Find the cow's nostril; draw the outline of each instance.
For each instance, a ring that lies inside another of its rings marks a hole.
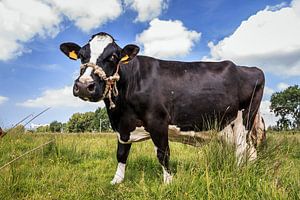
[[[78,94],[79,92],[79,88],[77,84],[78,83],[75,83],[73,88],[74,94]]]
[[[92,83],[88,85],[87,90],[90,92],[94,92],[95,90],[95,83]]]

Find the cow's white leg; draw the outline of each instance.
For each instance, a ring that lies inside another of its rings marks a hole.
[[[163,172],[163,179],[165,184],[168,184],[172,182],[172,180],[173,176],[169,173],[168,172],[165,168],[166,167],[162,166]],[[157,155],[158,148],[155,146],[154,147],[154,150]]]
[[[114,177],[112,181],[111,180],[111,184],[115,184],[120,183],[124,180],[125,174],[125,168],[127,159],[130,151],[131,145],[132,144],[123,144],[119,142],[118,143],[117,154],[118,166]]]
[[[156,116],[157,113],[154,113],[154,116],[150,117],[152,121],[147,125],[147,131],[149,131],[152,140],[154,144],[157,148],[156,154],[159,162],[162,166],[164,171],[164,182],[166,183],[170,183],[172,179],[170,173],[169,166],[170,152],[168,138],[168,130],[167,119],[160,119],[161,115],[161,112],[159,116]],[[166,115],[168,114],[164,115],[162,116],[168,116]]]
[[[120,183],[124,180],[125,174],[125,170],[126,164],[122,163],[119,162],[117,168],[115,175],[112,181],[111,182],[112,185]]]
[[[234,122],[233,132],[235,140],[236,150],[236,154],[238,165],[239,165],[244,161],[247,159],[249,159],[249,161],[255,160],[257,156],[257,152],[254,146],[251,141],[250,139],[249,141],[249,145],[247,142],[248,130],[246,130],[244,125],[243,124],[242,111],[239,111],[236,119]],[[251,132],[248,134],[251,135]]]
[[[237,162],[239,166],[246,158],[247,148],[247,141],[246,143],[247,135],[246,130],[242,130],[238,132],[237,131],[235,135],[236,137],[236,152]]]
[[[164,183],[166,184],[170,184],[172,182],[173,176],[169,173],[168,172],[164,167],[162,167],[163,169],[163,175]]]
[[[163,179],[165,184],[168,184],[172,182],[173,176],[169,173],[168,172],[165,168],[166,167],[162,166],[163,172]],[[157,151],[158,149],[155,145],[154,147],[155,152],[157,155]]]
[[[249,161],[253,161],[257,159],[257,150],[254,146],[254,144],[253,144],[251,139],[249,139],[249,144],[247,144],[247,148],[248,156]],[[251,136],[252,132],[251,134],[251,131],[249,135]]]
[[[239,111],[236,119],[234,122],[233,131],[234,137],[234,141],[236,148],[236,152],[237,162],[239,166],[246,157],[247,149],[247,131],[243,123],[243,111]]]

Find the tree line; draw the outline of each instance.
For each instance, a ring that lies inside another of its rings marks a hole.
[[[68,121],[68,122],[64,123],[56,121],[56,120],[45,126],[41,126],[36,129],[37,132],[68,132],[72,133],[83,132],[108,132],[112,131],[107,113],[105,108],[99,108],[94,112],[76,113],[72,115]]]

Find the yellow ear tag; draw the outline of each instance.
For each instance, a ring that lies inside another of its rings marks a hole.
[[[78,57],[74,50],[70,52],[69,53],[69,57],[72,59],[77,60],[78,58]]]
[[[124,55],[126,56],[122,57],[120,61],[126,64],[128,63],[129,56],[128,55]]]

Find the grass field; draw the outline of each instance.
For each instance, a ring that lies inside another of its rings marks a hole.
[[[171,185],[163,185],[162,180],[162,170],[155,156],[153,145],[150,141],[134,144],[130,154],[124,183],[114,186],[109,184],[114,175],[117,164],[116,157],[116,135],[86,134],[61,135],[57,134],[10,134],[0,140],[0,167],[19,155],[54,138],[55,142],[29,154],[1,170],[0,175],[0,199],[300,199],[300,133],[291,134],[283,133],[269,133],[266,147],[259,152],[259,158],[256,162],[247,164],[237,168],[232,148],[216,141],[211,142],[200,148],[196,148],[178,143],[171,143],[171,169],[175,175]]]

